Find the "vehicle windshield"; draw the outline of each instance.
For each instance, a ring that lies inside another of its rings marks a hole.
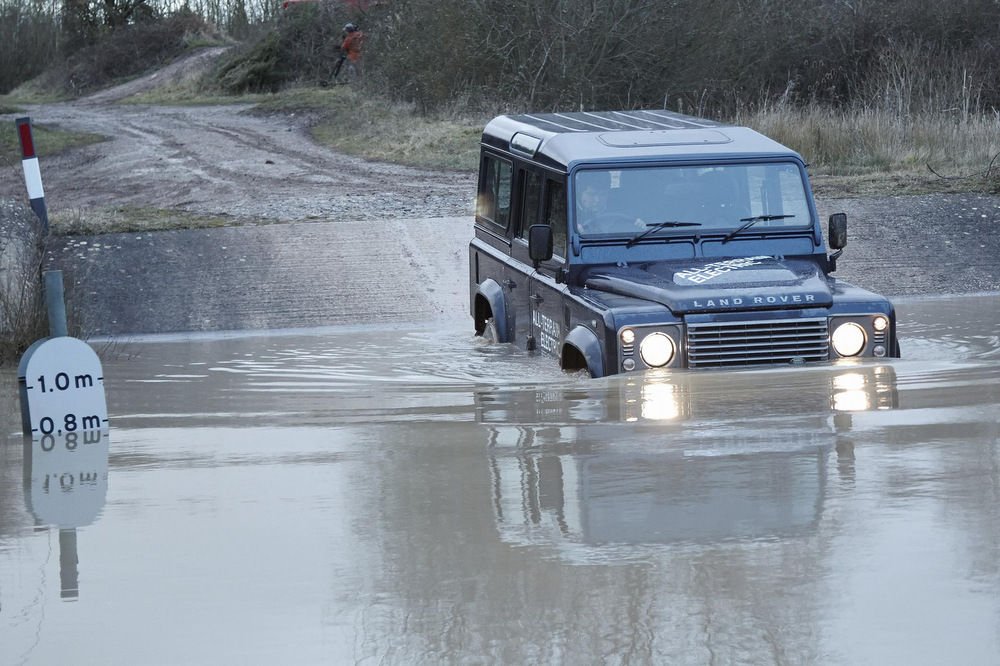
[[[662,167],[633,167],[617,169],[588,169],[577,172],[575,179],[575,222],[577,231],[583,235],[621,235],[633,238],[640,233],[655,229],[651,235],[731,232],[745,225],[748,219],[754,219],[753,231],[769,228],[809,227],[812,223],[804,183],[798,166],[792,163]],[[675,224],[659,225],[668,221]]]

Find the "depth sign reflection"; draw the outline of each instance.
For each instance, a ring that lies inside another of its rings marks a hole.
[[[93,523],[99,516],[105,504],[108,484],[109,435],[100,431],[88,431],[59,435],[49,434],[33,442],[29,436],[24,438],[24,465],[25,503],[38,524],[56,527],[59,531],[61,596],[66,601],[76,600],[79,595],[78,574],[77,529]]]

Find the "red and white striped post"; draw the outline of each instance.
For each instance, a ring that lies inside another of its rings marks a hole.
[[[39,165],[34,147],[31,128],[31,122],[29,116],[16,119],[16,123],[22,151],[22,163],[27,191],[31,207],[39,218],[41,223],[43,235],[47,235],[49,226]]]

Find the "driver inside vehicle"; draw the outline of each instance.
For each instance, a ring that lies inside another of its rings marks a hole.
[[[609,206],[609,201],[613,190],[620,189],[620,172],[593,171],[591,172],[580,172],[576,177],[577,186],[576,203],[576,223],[578,231],[582,233],[610,233],[632,231],[636,228],[644,228],[642,219],[634,219],[630,216]],[[620,193],[616,193],[616,199],[620,199]]]
[[[583,232],[593,232],[602,231],[598,227],[598,221],[607,208],[608,193],[606,189],[601,189],[594,183],[586,183],[580,191],[577,198],[577,220],[578,228]]]
[[[608,191],[612,185],[607,171],[580,172],[576,177],[578,188],[576,198],[576,227],[583,233],[601,233],[609,231],[601,221],[608,208]]]

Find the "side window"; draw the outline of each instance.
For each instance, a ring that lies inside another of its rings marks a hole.
[[[562,257],[567,257],[567,205],[565,183],[549,179],[546,186],[546,204],[545,208],[546,214],[545,222],[553,228],[553,243],[554,253]]]
[[[539,205],[541,197],[542,179],[540,174],[530,171],[521,171],[523,182],[523,197],[520,229],[518,234],[520,238],[527,238],[529,226],[539,223]]]
[[[506,230],[510,221],[512,169],[511,163],[493,156],[485,155],[479,194],[477,205],[477,215],[490,221]]]

